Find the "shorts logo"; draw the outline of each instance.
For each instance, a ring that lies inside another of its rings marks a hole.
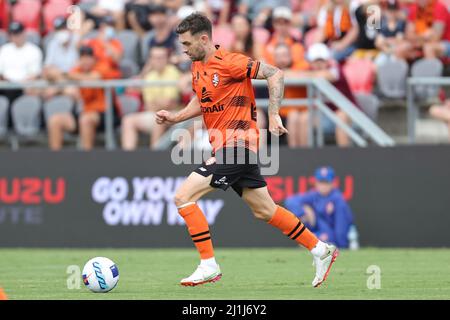
[[[212,78],[212,82],[215,88],[216,87],[217,87],[219,83],[219,75],[216,73],[214,73]]]
[[[208,170],[202,167],[200,167],[199,170],[203,172],[206,172]]]
[[[226,182],[227,177],[225,176],[221,178],[222,179],[217,180],[216,179],[214,183],[217,185],[228,185],[228,182]]]

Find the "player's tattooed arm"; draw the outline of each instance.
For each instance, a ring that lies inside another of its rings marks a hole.
[[[269,97],[269,105],[268,110],[269,114],[278,114],[284,94],[284,76],[283,71],[271,65],[261,62],[259,70],[256,79],[265,79],[268,81]]]
[[[176,113],[165,110],[161,110],[156,113],[156,122],[159,124],[172,124],[184,121],[201,115],[200,103],[196,95],[194,97],[189,103],[186,107]]]
[[[277,135],[281,135],[285,133],[288,133],[287,129],[283,126],[281,119],[279,115],[279,109],[284,96],[284,76],[283,71],[271,65],[267,64],[261,62],[258,73],[256,79],[266,79],[268,83],[269,97],[268,116],[269,114],[269,131],[273,134]]]

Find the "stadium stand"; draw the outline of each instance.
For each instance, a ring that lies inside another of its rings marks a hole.
[[[56,96],[44,102],[43,108],[45,121],[46,121],[53,115],[59,113],[69,113],[73,112],[74,108],[74,102],[72,98],[68,96],[64,96],[60,95],[61,96]]]
[[[12,105],[12,118],[14,126],[15,132],[21,136],[28,137],[32,137],[36,135],[40,132],[42,121],[41,113],[42,109],[41,98],[34,96],[24,95],[15,100]]]

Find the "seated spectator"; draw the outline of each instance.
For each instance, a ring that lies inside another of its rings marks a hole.
[[[105,125],[105,113],[106,107],[104,90],[97,88],[81,88],[73,93],[74,97],[82,100],[83,108],[79,115],[69,113],[65,114],[61,113],[52,115],[48,121],[47,126],[49,137],[49,145],[51,150],[60,150],[63,145],[64,132],[69,132],[73,133],[79,130],[81,146],[83,150],[91,150],[94,145],[97,130],[103,130]],[[115,70],[111,69],[109,65],[95,56],[93,48],[86,46],[82,46],[79,51],[79,61],[77,66],[69,72],[68,77],[70,80],[79,81],[98,80],[120,78],[120,73]]]
[[[54,25],[55,32],[48,45],[42,74],[42,78],[51,82],[55,82],[67,80],[67,74],[76,64],[78,60],[78,50],[77,45],[79,40],[77,35],[66,27],[66,20],[62,17],[55,19]],[[62,92],[62,90],[54,87],[49,87],[42,92],[45,99],[48,99]]]
[[[445,7],[442,3],[438,4],[435,4],[435,13],[436,19],[435,23],[436,33],[436,38],[429,42],[425,44],[424,49],[424,56],[429,59],[436,58],[450,58],[450,8],[445,12]]]
[[[292,28],[291,22],[292,16],[292,11],[287,7],[279,7],[274,9],[272,16],[273,21],[274,33],[266,46],[265,44],[264,60],[270,64],[274,64],[274,51],[277,44],[283,43],[290,47],[292,58],[294,68],[304,68],[308,66],[304,58],[305,53],[302,45],[299,41],[299,39],[294,38],[291,32]]]
[[[347,0],[329,0],[319,9],[318,19],[317,23],[319,28],[317,42],[322,42],[327,44],[332,50],[334,59],[340,62],[344,60],[354,52],[355,48],[354,43],[358,36],[358,28],[355,22],[352,18],[351,11]]]
[[[211,17],[211,21],[216,25],[227,25],[230,20],[230,16],[232,8],[233,2],[232,0],[205,0],[205,11],[208,17]]]
[[[240,0],[238,8],[238,13],[249,17],[252,22],[254,27],[264,27],[268,21],[270,17],[271,12],[274,8],[281,7],[290,7],[290,0],[261,0],[257,1],[251,0]]]
[[[355,50],[351,57],[366,59],[364,58],[373,59],[378,55],[378,51],[375,45],[375,42],[378,32],[376,24],[371,22],[378,17],[375,17],[378,11],[369,9],[378,4],[380,0],[364,0],[362,1],[354,0],[353,6],[355,6],[354,15],[354,20],[358,31],[357,33],[357,37],[354,43]]]
[[[110,66],[113,70],[119,70],[119,64],[123,56],[124,51],[123,47],[121,43],[116,37],[116,31],[114,28],[114,20],[110,17],[107,16],[101,20],[99,30],[97,35],[95,38],[83,41],[83,45],[93,48],[96,58],[100,61],[104,62]]]
[[[376,38],[375,43],[380,52],[374,62],[379,66],[383,64],[390,59],[397,58],[395,59],[405,60],[407,55],[405,53],[410,47],[408,43],[405,43],[406,22],[400,9],[398,1],[389,1],[385,9],[383,8],[380,29]]]
[[[413,59],[419,57],[423,54],[429,58],[445,55],[447,54],[448,44],[450,40],[450,14],[445,6],[439,0],[419,0],[409,6],[409,14],[406,35],[408,40],[412,42],[412,49],[409,58]]]
[[[287,142],[289,147],[293,148],[301,146],[300,141],[297,141],[300,135],[298,131],[299,127],[298,124],[301,113],[307,110],[305,106],[284,106],[280,108],[279,113],[282,119],[286,124],[286,129],[290,132],[287,136]],[[309,68],[307,63],[303,66],[298,67],[293,64],[292,54],[290,50],[290,47],[284,44],[278,44],[275,49],[274,53],[275,65],[283,71],[286,79],[292,78],[296,79],[296,72],[291,72],[294,71],[306,70]],[[303,98],[307,98],[307,92],[305,87],[295,86],[285,86],[284,99]]]
[[[143,89],[143,94],[145,106],[145,111],[133,114],[126,115],[122,121],[122,148],[125,150],[135,150],[138,144],[138,137],[139,133],[150,134],[151,139],[150,146],[155,147],[159,139],[166,129],[166,126],[156,125],[155,119],[155,113],[161,109],[174,109],[179,105],[180,95],[180,91],[178,87],[164,86],[152,86]],[[179,79],[181,75],[175,66],[169,63],[169,50],[164,47],[153,47],[150,52],[149,61],[148,65],[152,66],[150,71],[142,78],[149,81],[164,81],[171,80],[175,81]]]
[[[434,118],[445,122],[448,126],[449,140],[450,142],[450,99],[448,99],[441,105],[435,105],[430,108],[430,115]]]
[[[125,9],[125,4],[128,0],[113,0],[115,1],[107,0],[96,0],[96,4],[85,12],[85,18],[88,20],[92,20],[95,25],[95,28],[98,28],[105,17],[112,17],[115,22],[115,27],[119,30],[123,30],[125,25],[124,15]]]
[[[18,22],[11,22],[8,29],[10,42],[4,45],[0,49],[0,76],[2,80],[13,82],[21,82],[21,83],[38,79],[42,70],[42,62],[43,56],[39,47],[27,41],[24,26]],[[23,94],[23,89],[13,89],[11,90],[1,90],[0,95],[3,95],[7,97],[11,103],[18,97]],[[25,93],[30,93],[36,90],[31,89]]]
[[[261,43],[254,41],[254,37],[252,29],[251,22],[245,15],[237,14],[232,17],[231,24],[232,31],[234,35],[234,40],[232,46],[228,49],[232,52],[241,53],[251,57],[256,60],[260,60],[262,57],[263,48]]]
[[[315,189],[300,195],[295,195],[286,199],[285,204],[286,208],[292,212],[301,219],[305,226],[311,230],[320,240],[335,244],[338,248],[349,248],[349,233],[350,229],[353,225],[353,215],[349,206],[343,197],[342,193],[334,185],[335,174],[333,168],[329,167],[321,167],[316,170],[315,175]]]
[[[125,13],[126,27],[130,28],[137,34],[141,37],[145,35],[146,32],[150,31],[152,27],[148,18],[151,11],[152,0],[132,0],[125,4]]]
[[[186,71],[190,69],[190,59],[183,53],[182,48],[178,41],[178,37],[173,28],[170,20],[168,11],[166,7],[161,5],[157,5],[152,8],[149,16],[149,20],[153,29],[147,44],[150,52],[152,47],[164,47],[169,50],[170,60],[171,63],[177,65],[181,70]],[[148,64],[144,66],[142,73],[147,73],[151,67]],[[147,57],[143,57],[148,61]]]
[[[355,105],[358,106],[349,85],[341,66],[332,60],[331,53],[326,45],[319,43],[310,47],[308,51],[308,58],[310,63],[310,67],[309,71],[301,71],[296,74],[300,77],[319,78],[323,78],[329,81],[346,97]],[[338,146],[345,147],[350,145],[350,140],[347,134],[331,120],[318,111],[320,114],[320,122],[322,129],[325,134],[335,134],[336,140]],[[306,111],[301,113],[298,124],[299,130],[299,135],[298,140],[302,146],[306,146],[308,142],[308,134],[309,112]],[[335,112],[336,116],[343,122],[350,125],[351,121],[347,114],[336,107],[332,102],[327,102],[328,107]]]

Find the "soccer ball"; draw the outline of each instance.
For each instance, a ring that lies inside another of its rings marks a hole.
[[[105,293],[110,291],[115,288],[119,279],[119,272],[117,267],[115,263],[109,259],[104,257],[95,257],[87,262],[84,267],[82,273],[83,281],[87,288],[94,292],[99,293]]]

